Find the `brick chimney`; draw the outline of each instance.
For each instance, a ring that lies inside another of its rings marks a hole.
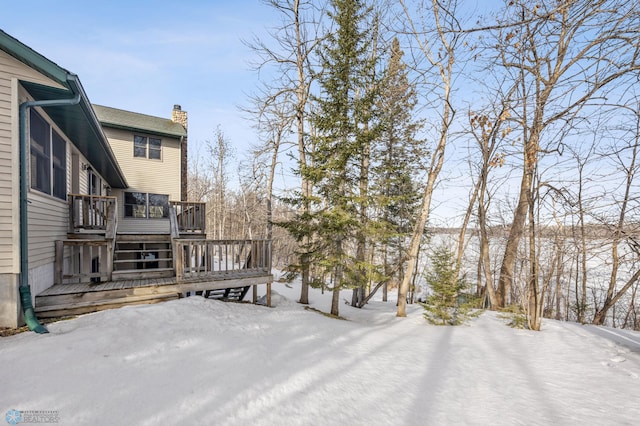
[[[181,144],[181,180],[180,184],[181,188],[181,201],[187,201],[188,189],[187,183],[188,179],[188,155],[187,157],[188,149],[187,136],[185,136]],[[188,121],[187,112],[182,110],[180,105],[176,104],[173,108],[171,118],[173,122],[180,124],[184,127],[186,132],[188,128]]]

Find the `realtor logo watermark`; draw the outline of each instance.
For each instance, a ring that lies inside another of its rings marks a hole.
[[[6,414],[5,418],[8,424],[14,425],[21,424],[36,424],[59,423],[59,411],[35,410],[19,410],[11,409]]]

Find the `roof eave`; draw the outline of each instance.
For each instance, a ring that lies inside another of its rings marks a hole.
[[[113,188],[128,188],[125,177],[117,162],[106,137],[77,75],[71,73],[11,36],[0,29],[0,49],[16,59],[60,85],[63,89],[26,81],[20,81],[26,89],[39,92],[46,98],[56,97],[61,98],[67,98],[67,91],[69,98],[79,95],[81,100],[78,106],[84,119],[80,121],[91,136],[94,143],[90,146],[86,145],[83,154],[88,159],[92,157],[99,159],[103,166],[104,177]],[[66,108],[70,107],[48,107],[47,109]],[[64,110],[60,110],[60,118],[64,116]],[[101,154],[91,153],[97,148]],[[35,100],[40,100],[34,94],[30,93]],[[35,86],[40,86],[41,90],[36,90]],[[77,145],[80,141],[72,141]]]
[[[103,127],[113,128],[115,129],[139,132],[146,134],[154,135],[172,138],[179,139],[183,138],[187,136],[186,132],[180,134],[176,133],[162,132],[155,130],[146,129],[141,127],[130,126],[119,124],[111,123],[103,121],[101,123]]]
[[[49,78],[71,90],[67,80],[68,71],[40,54],[0,29],[0,49],[1,49],[18,60],[35,69]]]
[[[115,176],[112,176],[112,182],[109,182],[110,186],[114,188],[124,189],[128,188],[128,184],[124,175],[117,162],[116,158],[104,133],[100,122],[97,118],[89,100],[76,74],[69,74],[74,77],[68,80],[74,93],[81,95],[81,106],[88,119],[88,123],[92,128],[96,135],[100,145],[114,172]]]

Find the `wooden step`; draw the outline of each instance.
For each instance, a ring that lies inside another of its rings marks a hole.
[[[153,259],[118,259],[113,261],[114,264],[131,263],[160,262],[164,261],[167,262],[171,262],[174,260],[171,258],[155,258]]]
[[[57,305],[35,307],[35,310],[39,318],[55,317],[62,316],[77,315],[109,309],[117,308],[128,305],[149,304],[170,300],[174,300],[181,297],[177,294],[160,294],[156,295],[130,296],[124,298],[106,299],[99,301],[87,301]]]
[[[163,252],[168,253],[174,251],[170,248],[153,248],[149,249],[116,249],[115,252],[116,255],[120,253],[121,254],[128,254],[144,252]]]
[[[112,271],[112,280],[142,279],[146,279],[166,277],[173,277],[175,273],[174,268],[154,268],[152,269],[138,269],[116,270]]]
[[[151,298],[173,293],[167,286],[154,286],[150,285],[140,287],[120,288],[105,290],[98,290],[79,291],[71,293],[48,295],[40,295],[36,296],[35,304],[37,308],[44,308],[52,306],[59,306],[79,303],[82,302],[90,302],[98,304],[107,301],[118,299],[123,299],[133,297],[147,297]],[[103,288],[103,285],[96,285],[97,288]]]
[[[118,233],[116,236],[116,242],[129,243],[156,242],[170,242],[171,238],[170,234],[122,234]]]
[[[130,269],[119,269],[121,270],[116,269],[111,273],[116,274],[136,274],[140,275],[149,272],[175,272],[173,267],[158,267],[158,268],[136,269],[138,268]],[[132,261],[128,262],[128,263],[135,263],[142,262],[142,260],[138,260],[136,261]],[[141,277],[133,277],[136,278],[143,278]],[[158,261],[157,259],[153,261]],[[127,263],[127,262],[123,262],[123,263]]]
[[[104,232],[103,230],[102,232],[72,233],[68,233],[67,235],[67,239],[74,240],[83,240],[87,239],[92,240],[101,240],[105,241],[109,240],[105,237]]]
[[[213,299],[236,300],[241,301],[247,293],[250,287],[249,285],[245,287],[237,287],[220,289],[208,290],[204,291],[204,297]]]

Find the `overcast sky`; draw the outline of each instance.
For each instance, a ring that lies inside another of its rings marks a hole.
[[[0,28],[62,67],[78,75],[92,103],[169,118],[174,104],[179,104],[189,113],[189,141],[194,150],[206,140],[214,140],[215,129],[219,124],[240,157],[256,139],[249,123],[236,107],[246,103],[246,94],[254,92],[258,81],[258,74],[250,69],[251,52],[241,41],[251,39],[252,34],[264,34],[268,26],[273,26],[274,14],[259,0],[172,0],[115,0],[103,1],[69,0],[62,2],[37,0],[33,1],[3,1],[0,16]]]

